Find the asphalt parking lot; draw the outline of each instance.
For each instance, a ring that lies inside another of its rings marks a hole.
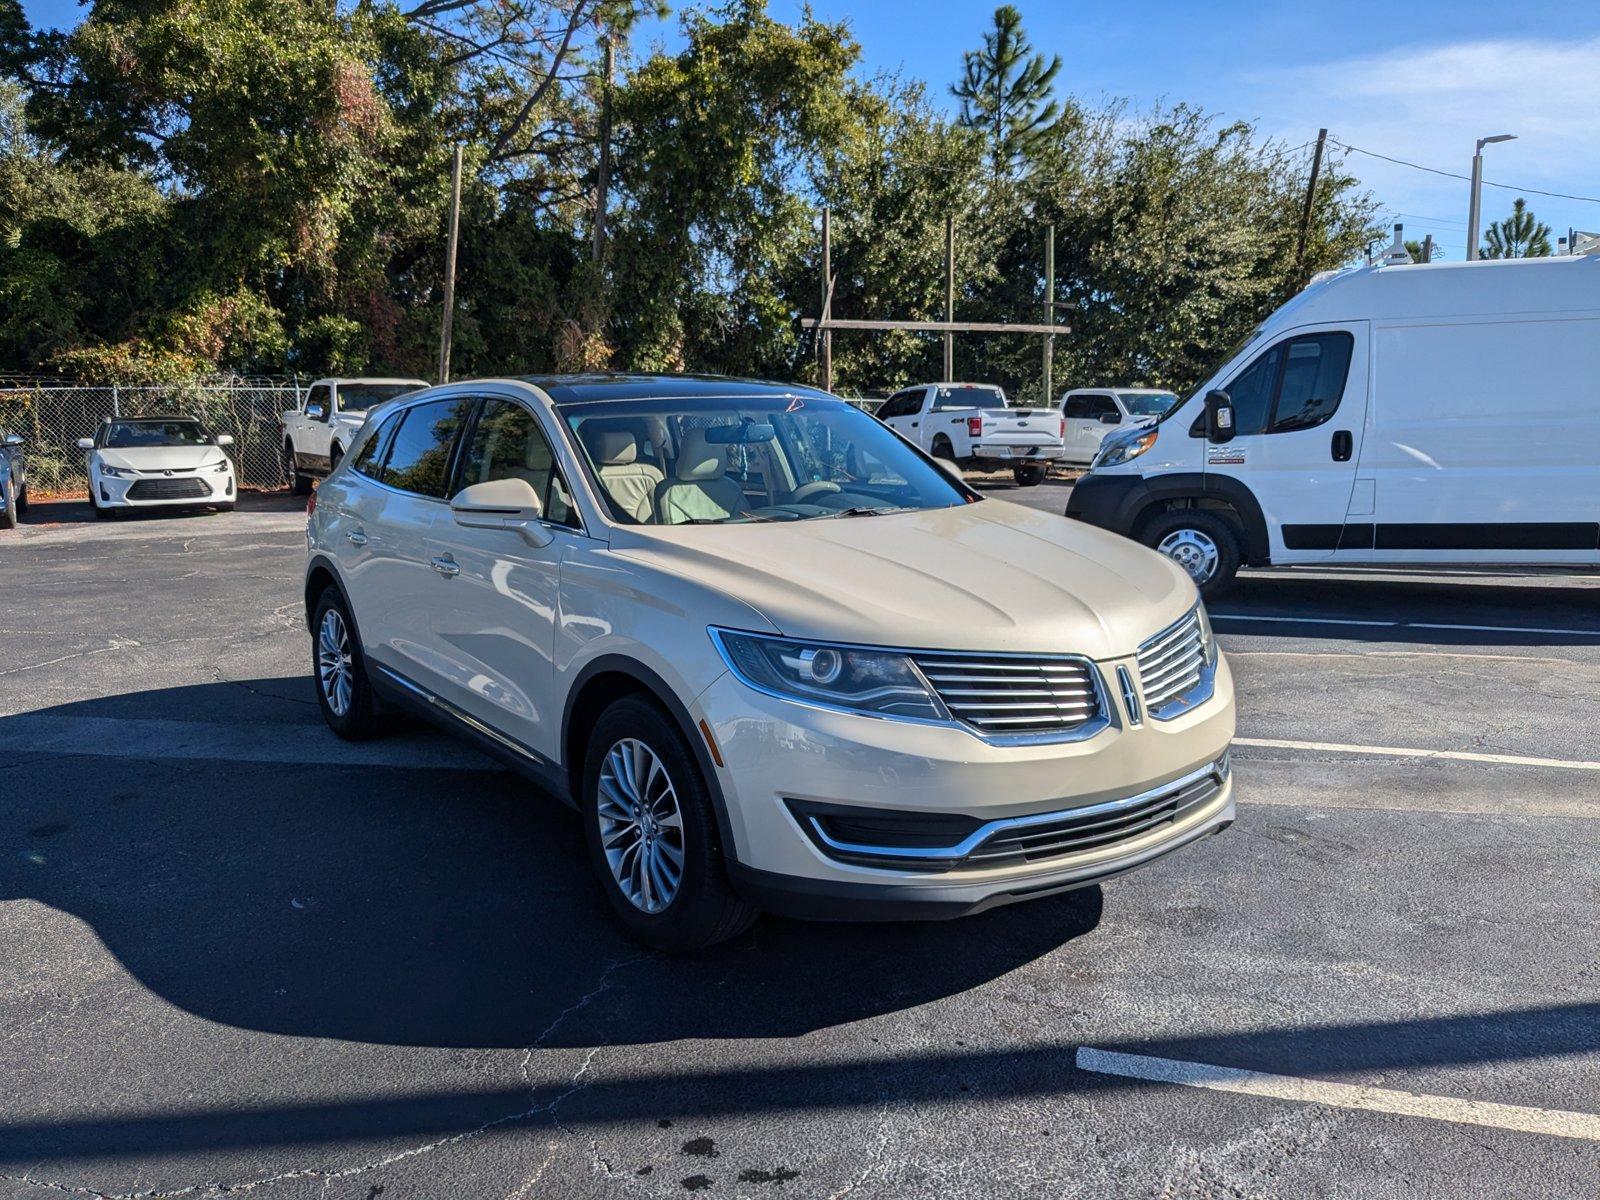
[[[1213,610],[1239,685],[1238,821],[1230,831],[1106,886],[945,925],[834,926],[766,920],[730,947],[683,959],[645,953],[620,934],[588,879],[575,818],[459,744],[420,727],[387,741],[350,747],[324,730],[313,699],[300,593],[303,517],[288,498],[254,501],[229,514],[91,523],[83,506],[42,504],[0,544],[0,1195],[351,1197],[786,1196],[1577,1197],[1600,1194],[1600,577],[1255,573]],[[993,492],[1060,512],[1065,486]]]

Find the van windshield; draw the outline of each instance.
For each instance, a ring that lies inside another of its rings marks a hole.
[[[1200,378],[1201,385],[1214,378],[1230,362],[1243,353],[1263,332],[1263,328],[1259,326],[1253,329],[1216,360],[1213,365]],[[1186,407],[1189,400],[1199,393],[1193,390],[1180,402],[1172,404],[1158,416],[1157,424],[1163,423]]]
[[[811,520],[962,506],[976,498],[876,419],[839,400],[782,395],[754,397],[686,397],[563,404],[556,408],[613,519],[623,524],[709,524]]]

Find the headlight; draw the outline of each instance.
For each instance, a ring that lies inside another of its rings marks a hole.
[[[131,476],[135,474],[133,470],[115,467],[103,463],[99,465],[99,470],[102,475],[106,477],[117,478]]]
[[[228,472],[230,464],[226,461],[216,464],[210,468],[211,471],[218,474]]]
[[[824,704],[885,716],[939,720],[949,718],[907,656],[901,654],[712,629],[711,634],[734,673],[746,684],[758,690],[805,702]]]
[[[1138,457],[1153,447],[1158,440],[1159,427],[1152,427],[1143,431],[1133,432],[1102,444],[1102,448],[1092,463],[1091,468],[1118,465]]]

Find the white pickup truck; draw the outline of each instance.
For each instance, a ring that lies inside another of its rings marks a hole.
[[[295,494],[308,494],[314,478],[331,473],[355,438],[370,409],[400,396],[430,385],[419,379],[361,377],[357,378],[329,378],[316,381],[305,392],[299,408],[282,413],[281,420],[285,469]]]
[[[988,467],[1010,466],[1019,486],[1034,486],[1043,480],[1050,464],[1064,455],[1063,418],[1059,408],[1026,409],[1009,407],[1004,391],[995,385],[960,383],[932,383],[904,389],[891,396],[876,413],[879,419],[935,456],[966,466]]]

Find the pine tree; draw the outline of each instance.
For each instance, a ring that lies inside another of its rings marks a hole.
[[[1013,5],[1003,5],[995,10],[993,30],[985,34],[983,49],[964,52],[965,76],[951,91],[961,102],[960,124],[981,130],[988,139],[993,173],[997,178],[1015,170],[1047,136],[1049,128],[1060,115],[1060,104],[1052,98],[1053,82],[1062,65],[1059,55],[1047,61],[1042,54],[1036,54],[1021,27],[1021,15]]]
[[[1525,200],[1520,197],[1513,202],[1513,211],[1504,221],[1490,223],[1480,256],[1487,258],[1543,257],[1552,254],[1549,236],[1551,230],[1547,224],[1537,221],[1532,212],[1527,209]]]

